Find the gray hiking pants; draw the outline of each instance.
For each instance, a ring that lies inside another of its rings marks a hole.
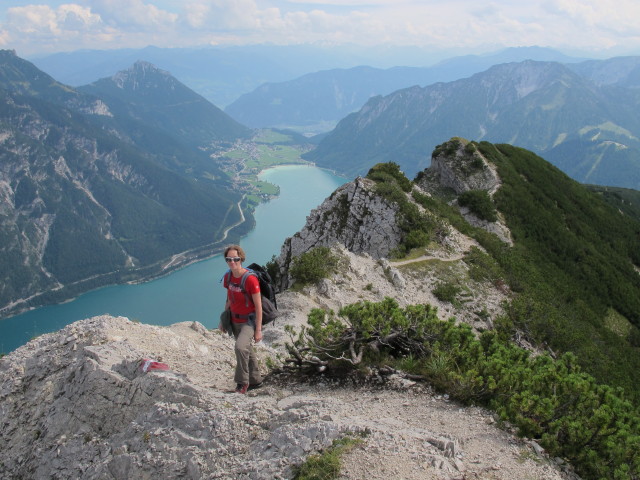
[[[235,339],[235,351],[237,363],[236,366],[234,380],[236,384],[258,384],[262,382],[257,356],[252,344],[255,332],[254,324],[251,321],[246,323],[233,323],[232,326]]]

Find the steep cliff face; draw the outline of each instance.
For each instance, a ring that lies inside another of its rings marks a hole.
[[[374,192],[375,183],[368,179],[359,177],[338,189],[317,208],[311,212],[303,229],[291,237],[286,239],[281,251],[279,261],[284,273],[288,268],[291,259],[313,248],[323,246],[331,246],[337,243],[344,245],[349,251],[356,253],[366,253],[375,258],[387,257],[392,250],[397,247],[403,235],[398,225],[398,207]],[[287,276],[283,274],[281,289],[287,289],[289,282]]]
[[[285,291],[292,283],[289,273],[289,266],[294,258],[316,247],[341,244],[349,251],[356,254],[364,253],[376,259],[388,257],[401,243],[408,234],[401,226],[403,214],[398,204],[386,198],[375,190],[376,183],[368,178],[358,177],[357,179],[340,187],[316,209],[311,212],[303,229],[285,241],[277,261],[280,268],[280,289]],[[415,187],[421,194],[439,194],[453,191],[456,195],[472,190],[484,190],[491,196],[498,189],[501,183],[495,167],[464,139],[454,138],[440,146],[433,154],[431,166],[418,175]],[[487,221],[479,218],[467,208],[461,207],[461,212],[469,223],[496,234],[504,243],[511,243],[510,232],[500,217],[495,221]],[[441,241],[445,243],[454,235],[452,227],[448,226],[441,231]],[[406,194],[407,201],[416,205],[410,194]],[[416,206],[424,215],[429,216],[422,207]]]
[[[457,195],[474,190],[485,191],[490,197],[500,188],[501,182],[495,166],[489,161],[471,144],[467,140],[460,138],[454,138],[434,149],[430,167],[419,173],[416,179],[417,185],[425,191],[437,194],[452,191]],[[460,207],[461,213],[470,224],[483,229],[498,236],[504,243],[513,244],[511,234],[501,215],[497,213],[497,220],[491,221],[479,218],[468,207]],[[458,203],[455,199],[452,203]]]
[[[112,257],[116,264],[125,265],[126,255],[109,238],[112,233],[110,215],[91,193],[90,183],[99,169],[99,163],[109,155],[100,153],[96,141],[78,131],[74,132],[56,125],[54,120],[42,114],[26,98],[15,98],[8,94],[2,99],[4,106],[2,120],[6,122],[1,129],[0,156],[0,182],[2,194],[0,229],[5,239],[0,247],[3,255],[3,275],[11,275],[11,279],[3,277],[0,295],[0,308],[9,302],[27,298],[36,293],[61,286],[61,282],[76,280],[86,274],[92,275],[105,272],[90,266],[77,277],[62,275],[51,253],[57,252],[63,239],[79,242],[87,241],[97,250],[102,250],[107,258]],[[74,217],[78,220],[72,224],[68,221]],[[74,261],[68,266],[73,269]],[[84,230],[88,236],[81,235]]]

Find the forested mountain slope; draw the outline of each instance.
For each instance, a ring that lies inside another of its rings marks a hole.
[[[214,105],[184,85],[168,73],[147,62],[138,61],[130,68],[119,72],[112,76],[78,88],[80,91],[98,96],[104,100],[115,115],[125,118],[134,119],[180,140],[187,146],[212,148],[221,143],[233,143],[236,139],[248,137],[251,133],[250,129],[238,123]]]
[[[640,221],[640,191],[632,189],[628,189],[613,187],[607,187],[591,185],[586,185],[589,189],[600,194],[611,205],[618,210],[639,221]]]
[[[639,398],[637,373],[640,369],[640,274],[640,222],[633,216],[611,206],[596,194],[566,176],[539,157],[529,151],[508,145],[492,145],[484,142],[477,145],[478,151],[496,166],[502,184],[490,200],[510,230],[515,245],[507,248],[487,238],[483,245],[503,270],[505,279],[517,294],[511,304],[507,319],[509,324],[523,332],[538,345],[548,345],[559,351],[575,352],[581,363],[602,382],[624,387],[634,398]]]
[[[310,215],[306,230],[287,241],[279,260],[286,279],[291,260],[310,248],[330,245],[337,240],[357,252],[364,250],[376,258],[381,257],[380,251],[415,257],[432,242],[447,236],[447,224],[476,240],[484,251],[468,255],[465,260],[479,277],[504,286],[513,294],[505,314],[498,323],[512,333],[516,331],[533,344],[559,352],[574,352],[582,365],[602,382],[624,387],[634,398],[640,398],[640,276],[640,223],[635,216],[609,204],[603,196],[578,183],[532,152],[505,144],[476,143],[453,138],[434,149],[432,166],[417,175],[416,184],[429,195],[413,191],[410,183],[400,171],[383,165],[372,168],[368,176],[379,181],[378,194],[390,202],[393,214],[371,207],[378,202],[374,198],[365,205],[357,199],[368,197],[360,193],[336,192],[326,207]],[[448,280],[451,289],[460,293],[466,288],[455,280]],[[366,239],[350,245],[369,224]],[[427,210],[426,216],[419,213],[420,207]],[[282,280],[282,286],[288,286],[291,280]],[[377,239],[376,248],[369,246]]]
[[[377,162],[395,161],[410,176],[428,166],[430,151],[447,138],[457,135],[479,141],[505,142],[527,148],[542,155],[579,182],[636,188],[640,186],[640,96],[632,85],[633,68],[620,75],[616,85],[599,85],[559,63],[526,61],[495,66],[486,71],[458,81],[404,89],[383,97],[372,98],[361,110],[346,117],[322,140],[317,149],[307,154],[307,158],[321,165],[351,175],[364,173]]]
[[[180,252],[210,248],[213,243],[222,239],[225,228],[241,219],[237,206],[240,195],[229,190],[228,182],[207,155],[154,127],[111,111],[106,102],[61,84],[11,52],[3,51],[0,56],[0,190],[2,197],[0,216],[0,313],[5,315],[29,306],[62,300],[97,286],[153,275],[163,271],[163,261]]]

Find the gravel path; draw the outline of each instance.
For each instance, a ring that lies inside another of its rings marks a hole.
[[[394,376],[380,388],[344,387],[321,382],[313,385],[266,380],[264,388],[250,392],[248,400],[260,399],[265,406],[280,411],[296,411],[296,420],[312,424],[320,419],[352,431],[367,432],[362,443],[344,457],[340,479],[361,479],[426,480],[430,479],[557,480],[568,478],[555,463],[536,451],[537,446],[498,427],[492,413],[480,408],[462,406],[442,395],[434,394],[428,387]],[[185,375],[194,386],[219,391],[231,389],[234,361],[232,340],[218,333],[202,335],[191,323],[186,322],[168,327],[153,327],[133,323],[126,331],[110,332],[116,339],[124,338],[137,349],[150,353],[170,365],[172,370]],[[274,353],[274,349],[264,344],[261,348],[261,357]],[[229,400],[235,402],[237,394],[230,394]]]

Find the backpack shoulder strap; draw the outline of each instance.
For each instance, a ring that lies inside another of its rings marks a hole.
[[[243,274],[241,279],[240,286],[244,294],[245,293],[246,295],[245,285],[248,277],[251,275],[258,276],[252,270],[248,269],[247,270],[244,274]]]
[[[253,300],[249,297],[251,296],[246,292],[245,285],[248,277],[251,275],[258,276],[252,270],[248,269],[247,270],[242,276],[240,284],[240,287],[245,297],[245,302],[246,306],[248,306],[250,300],[253,304]]]

